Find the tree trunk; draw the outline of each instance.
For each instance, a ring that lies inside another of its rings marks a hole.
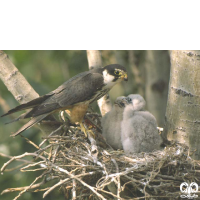
[[[165,123],[165,115],[167,103],[168,90],[170,71],[170,61],[169,52],[167,51],[162,51],[148,50],[150,51],[146,51],[145,60],[144,58],[145,71],[145,75],[146,79],[145,84],[145,97],[147,104],[147,109],[155,116],[157,120],[158,126],[163,127]]]
[[[169,90],[168,101],[167,105],[166,118],[166,124],[164,134],[170,140],[175,140],[180,142],[185,143],[189,146],[191,150],[197,150],[193,156],[194,159],[200,159],[200,80],[200,51],[179,51],[175,50],[171,52],[171,68]]]
[[[89,67],[90,70],[96,68],[102,67],[102,65],[101,52],[98,50],[87,50],[87,55]],[[104,95],[101,99],[100,98],[97,102],[100,109],[100,111],[102,115],[103,116],[112,109],[112,105],[108,94]]]
[[[0,51],[0,78],[6,86],[7,88],[12,94],[17,101],[21,104],[28,102],[38,97],[39,97],[38,93],[34,90],[24,77],[18,70],[8,57],[9,56],[2,51]],[[59,127],[59,125],[55,124],[46,124],[40,123],[39,127],[44,133],[48,134],[53,131]],[[54,117],[50,115],[44,119],[48,120],[55,121],[56,121]]]
[[[132,91],[136,91],[136,93],[137,93],[144,97],[145,89],[144,78],[143,80],[144,76],[144,72],[143,74],[144,70],[142,66],[141,67],[141,64],[139,68],[139,63],[137,63],[136,54],[135,56],[135,51],[131,50],[128,51],[129,65],[133,76],[132,80],[133,78],[132,83],[133,81],[132,87],[134,87]],[[140,52],[141,56],[143,52],[141,50]]]

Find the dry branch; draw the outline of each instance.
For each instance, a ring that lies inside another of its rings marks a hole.
[[[7,88],[12,94],[17,101],[21,104],[26,103],[40,96],[38,94],[27,81],[25,78],[19,71],[11,61],[8,56],[7,54],[6,54],[2,51],[0,51],[0,78],[3,82]],[[44,132],[48,134],[57,128],[58,128],[58,124],[48,123],[40,123],[39,128]],[[55,121],[55,118],[52,116],[48,116],[48,117],[44,119],[48,120]]]
[[[102,65],[101,52],[98,50],[87,50],[87,54],[89,69],[97,68],[102,67]],[[97,101],[98,103],[98,105],[100,109],[102,116],[104,115],[112,109],[112,105],[110,101],[109,95],[107,94],[102,97],[102,98]]]

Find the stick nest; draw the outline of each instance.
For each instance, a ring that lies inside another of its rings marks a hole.
[[[44,138],[41,144],[37,145],[26,138],[27,141],[37,149],[35,152],[25,153],[19,156],[11,157],[9,161],[5,163],[1,169],[1,172],[12,169],[7,169],[9,164],[14,161],[19,161],[23,163],[23,167],[20,163],[19,168],[21,172],[41,170],[40,176],[36,177],[29,186],[14,188],[9,188],[3,191],[2,194],[17,191],[20,193],[14,198],[17,199],[25,192],[36,192],[43,191],[43,198],[48,195],[55,189],[61,188],[66,199],[145,199],[179,199],[181,194],[180,191],[180,184],[184,182],[193,182],[200,183],[200,161],[193,160],[190,156],[189,148],[185,144],[174,143],[166,147],[162,150],[149,153],[140,153],[129,156],[125,155],[123,151],[114,151],[104,140],[101,134],[100,121],[100,116],[89,112],[86,116],[85,123],[88,129],[93,130],[88,132],[88,138],[85,138],[79,127],[75,127],[67,125],[62,125],[55,131],[49,134],[49,136]],[[92,132],[95,133],[94,138]],[[31,157],[33,160],[27,159]]]

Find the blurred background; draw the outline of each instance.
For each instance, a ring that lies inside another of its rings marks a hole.
[[[103,66],[116,63],[123,65],[127,68],[129,80],[120,84],[118,84],[109,92],[112,103],[119,96],[125,96],[138,93],[144,97],[147,103],[146,108],[155,116],[160,127],[164,127],[165,114],[170,71],[170,60],[169,51],[156,51],[150,50],[146,51],[126,50],[103,50],[101,53]],[[40,96],[55,89],[64,82],[78,73],[88,70],[87,52],[82,50],[72,51],[69,50],[65,51],[5,51],[11,60]],[[19,136],[15,138],[10,137],[10,134],[13,133],[20,128],[23,122],[18,122],[7,125],[3,124],[10,120],[9,116],[4,118],[0,118],[0,152],[12,156],[19,155],[25,152],[30,152],[35,151],[32,145],[28,144],[25,140]],[[19,173],[13,172],[4,172],[4,174],[0,175],[0,192],[7,188],[27,186],[33,181],[35,176],[40,174],[42,172]],[[18,103],[4,85],[2,81],[0,81],[0,115],[1,115],[10,109],[18,105]],[[40,130],[34,127],[22,133],[25,135],[31,140],[38,144],[41,140]],[[23,198],[31,200],[37,198],[42,199],[42,193],[28,193],[30,192],[23,194]],[[57,198],[57,200],[63,199],[63,196],[58,194],[62,191],[55,191],[45,198],[51,200]],[[0,199],[9,200],[14,198],[18,193],[8,193],[0,197]],[[9,159],[7,158],[0,157],[0,166]],[[98,107],[93,104],[95,111],[99,112]],[[16,117],[19,115],[14,113],[12,117]],[[14,162],[9,168],[15,167]]]

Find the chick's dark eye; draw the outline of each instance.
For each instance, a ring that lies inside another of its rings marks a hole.
[[[132,99],[128,97],[126,98],[128,103],[131,103],[132,101]]]
[[[125,107],[125,104],[122,102],[120,102],[121,107]]]

